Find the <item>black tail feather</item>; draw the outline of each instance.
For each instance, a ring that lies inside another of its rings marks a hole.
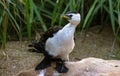
[[[28,45],[28,47],[32,47],[34,48],[28,50],[31,52],[43,53],[45,52],[44,49],[44,48],[39,42],[33,41],[32,44]]]
[[[45,57],[42,61],[42,62],[37,65],[35,69],[36,70],[41,70],[51,66],[51,59],[49,57]]]
[[[34,42],[33,40],[32,44],[35,49],[40,50],[41,50],[41,46],[39,42]]]
[[[28,47],[35,47],[31,44],[29,44]]]

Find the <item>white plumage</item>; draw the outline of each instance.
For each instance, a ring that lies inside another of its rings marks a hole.
[[[62,60],[69,60],[69,55],[73,49],[75,45],[74,40],[74,33],[77,25],[79,24],[80,20],[80,14],[76,13],[78,14],[70,13],[69,14],[65,14],[69,17],[71,15],[72,15],[70,20],[67,20],[71,23],[69,23],[63,27],[63,28],[53,35],[53,37],[47,39],[45,46],[45,49],[51,56],[56,57],[62,58]]]
[[[34,51],[41,53],[43,53],[45,57],[44,58],[41,62],[41,63],[36,66],[35,70],[45,69],[46,68],[50,66],[51,66],[51,62],[53,61],[57,61],[55,69],[60,73],[64,73],[68,71],[68,68],[64,65],[64,61],[67,60],[69,61],[69,55],[72,51],[75,45],[74,40],[74,33],[78,24],[80,23],[81,17],[80,19],[80,14],[76,12],[69,12],[65,14],[64,18],[66,18],[69,22],[69,23],[65,25],[62,29],[59,27],[55,27],[50,29],[44,33],[41,37],[39,42],[34,42],[32,43],[35,49],[37,49]]]
[[[61,30],[59,30],[55,35],[54,33],[54,37],[50,38],[48,38],[48,40],[46,42],[45,46],[45,50],[51,55],[55,57],[58,56],[64,60],[68,59],[68,55],[73,49],[75,44],[74,43],[74,38],[75,26],[74,26],[69,23],[70,24],[68,24]]]

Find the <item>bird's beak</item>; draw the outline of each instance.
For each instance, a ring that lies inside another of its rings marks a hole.
[[[70,20],[70,17],[67,15],[65,15],[62,17],[68,20]]]

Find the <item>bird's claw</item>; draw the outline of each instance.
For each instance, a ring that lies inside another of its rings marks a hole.
[[[65,63],[57,63],[55,68],[57,72],[61,73],[65,73],[68,72],[68,68],[63,64]]]

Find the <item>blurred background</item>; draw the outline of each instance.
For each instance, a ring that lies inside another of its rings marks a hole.
[[[76,39],[76,45],[73,52],[70,55],[70,60],[79,60],[88,57],[96,57],[106,59],[120,59],[120,0],[0,0],[0,76],[13,76],[22,70],[29,69],[35,67],[35,63],[37,65],[44,56],[41,54],[32,53],[28,51],[28,44],[40,34],[44,32],[49,28],[56,25],[60,26],[64,26],[64,25],[69,22],[65,20],[60,17],[66,13],[66,12],[71,11],[76,11],[80,13],[81,15],[81,21],[77,28],[75,35]]]
[[[32,39],[36,34],[36,32],[40,32],[47,31],[48,28],[53,26],[56,25],[64,26],[67,22],[60,17],[63,15],[68,11],[72,10],[73,11],[78,11],[81,15],[81,22],[79,26],[77,28],[77,32],[81,32],[82,30],[86,30],[91,27],[98,25],[100,25],[99,32],[100,32],[105,28],[103,27],[110,26],[112,29],[112,33],[110,33],[114,35],[116,41],[120,44],[120,1],[118,0],[77,0],[0,0],[0,44],[1,48],[5,48],[6,43],[9,41],[22,41],[27,40],[31,41]],[[120,53],[120,51],[117,52]]]

